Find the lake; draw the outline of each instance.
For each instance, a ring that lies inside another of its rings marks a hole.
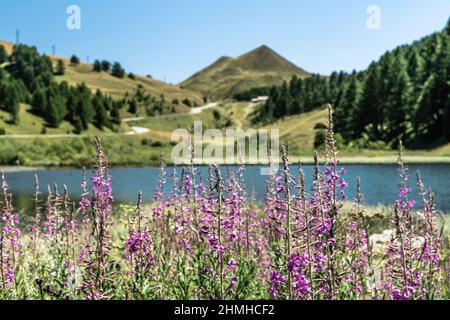
[[[361,187],[365,197],[365,202],[370,205],[382,204],[390,206],[397,197],[399,178],[396,165],[346,165],[347,173],[346,177],[349,187],[346,192],[348,200],[354,198],[356,190],[356,177],[361,177]],[[74,200],[80,197],[80,185],[82,178],[82,170],[78,169],[68,168],[64,169],[39,169],[20,171],[9,171],[4,174],[13,194],[16,208],[23,209],[29,207],[34,190],[34,175],[38,173],[41,191],[46,191],[49,183],[52,187],[55,182],[62,189],[64,183],[68,188],[71,196]],[[159,168],[149,167],[145,168],[115,168],[111,169],[114,194],[116,203],[135,203],[138,191],[142,191],[146,201],[151,199],[158,183]],[[438,209],[445,212],[450,212],[450,164],[430,164],[426,165],[409,165],[409,172],[411,176],[409,185],[416,194],[416,183],[415,172],[420,169],[425,186],[431,187],[436,196]],[[264,196],[267,177],[260,175],[260,166],[247,166],[245,170],[246,181],[253,180],[258,199],[261,200]],[[304,165],[304,169],[306,174],[308,186],[311,186],[313,166]],[[207,177],[207,167],[200,167],[200,171],[203,177]],[[171,189],[171,180],[169,176],[166,191]],[[172,175],[172,168],[168,168],[168,175]],[[292,170],[297,173],[297,166]],[[179,174],[183,168],[178,168]],[[230,169],[237,169],[233,165]],[[88,171],[88,175],[92,174]]]

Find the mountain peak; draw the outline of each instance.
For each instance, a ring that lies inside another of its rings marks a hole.
[[[240,67],[248,70],[269,71],[282,72],[280,71],[297,72],[304,72],[304,71],[280,55],[275,51],[266,45],[263,44],[259,47],[241,56],[237,59]]]
[[[182,83],[182,86],[209,96],[211,99],[229,97],[236,93],[241,92],[250,88],[277,85],[289,80],[295,75],[303,78],[309,74],[280,55],[268,46],[264,44],[257,48],[236,58],[225,57],[221,57],[211,65],[198,72]]]
[[[260,46],[245,54],[240,57],[243,57],[249,55],[260,56],[264,56],[264,55],[268,56],[272,55],[279,56],[274,50],[267,46],[267,45],[264,44]]]
[[[264,44],[262,44],[262,45],[253,50],[254,51],[265,51],[276,52],[268,46]]]

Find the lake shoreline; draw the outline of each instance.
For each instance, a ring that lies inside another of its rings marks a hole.
[[[81,169],[86,166],[81,166],[74,163],[47,163],[49,164],[23,165],[14,166],[10,165],[0,166],[0,171],[7,172],[36,171],[48,169]],[[398,159],[397,156],[366,157],[362,156],[360,157],[340,157],[338,160],[340,165],[392,165],[397,164]],[[450,157],[442,156],[432,156],[428,157],[424,156],[404,156],[404,162],[407,164],[425,165],[434,164],[450,164]],[[155,161],[150,161],[146,163],[110,163],[110,168],[135,168],[158,167],[161,165]],[[314,164],[314,161],[312,157],[302,156],[292,156],[290,159],[291,164],[295,164],[300,163],[306,165]],[[205,160],[200,163],[193,163],[197,166],[208,166],[217,162]],[[254,162],[244,164],[247,166],[259,166],[267,164]],[[235,163],[229,164],[219,163],[219,165],[240,165],[236,161]],[[185,163],[177,166],[185,166],[190,165],[190,163]],[[174,164],[167,161],[166,166],[171,166]],[[318,161],[323,164],[323,160]]]
[[[61,187],[66,186],[70,193],[72,199],[79,199],[82,193],[80,186],[83,180],[83,170],[79,168],[58,167],[49,169],[20,167],[9,168],[5,175],[5,179],[15,196],[16,202],[20,207],[32,206],[32,196],[35,191],[35,173],[39,179],[40,189],[45,190],[48,185]],[[361,164],[347,165],[341,163],[339,167],[346,167],[345,179],[349,187],[345,189],[347,199],[354,199],[356,194],[355,181],[359,178],[361,182],[361,191],[364,195],[366,203],[370,205],[390,205],[396,201],[399,188],[398,165],[392,164],[367,165]],[[119,203],[135,203],[140,190],[143,194],[143,201],[149,201],[154,199],[154,194],[160,184],[161,176],[161,170],[157,167],[125,167],[111,167],[111,174],[115,200]],[[410,186],[415,190],[416,181],[414,177],[416,172],[420,171],[425,185],[434,191],[438,211],[450,212],[450,164],[409,164],[409,173],[411,177]],[[261,169],[268,166],[246,165],[242,174],[245,179],[248,190],[253,190],[257,200],[262,202],[267,191],[267,177]],[[314,166],[306,163],[303,167],[306,187],[314,186]],[[167,166],[164,191],[173,190],[173,170],[172,166]],[[199,181],[208,177],[209,171],[207,166],[196,166]],[[186,167],[179,166],[176,170],[177,174],[177,183],[181,184],[178,188],[183,188],[184,180],[180,180],[182,175],[186,174]],[[237,166],[224,166],[220,166],[223,175],[225,176],[238,170]],[[91,185],[90,178],[93,174],[94,166],[92,165],[86,168],[86,176],[90,189]],[[296,175],[298,171],[297,165],[294,161],[291,166],[292,175]],[[420,198],[414,190],[414,198],[419,204]],[[282,168],[281,164],[278,168]]]

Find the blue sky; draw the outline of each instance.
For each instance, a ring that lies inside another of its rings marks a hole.
[[[450,15],[450,1],[446,0],[285,0],[82,0],[0,0],[0,39],[14,41],[16,28],[20,29],[22,43],[36,45],[40,51],[49,54],[54,43],[57,55],[68,56],[75,53],[85,60],[88,55],[91,62],[97,58],[120,61],[127,70],[141,74],[150,74],[159,79],[176,84],[224,55],[237,56],[265,44],[307,71],[328,74],[335,70],[363,69],[387,50],[412,41],[443,28]],[[73,3],[81,8],[81,30],[70,30],[66,29],[67,7]],[[381,30],[369,30],[366,25],[368,16],[366,12],[368,5],[377,5],[381,10]]]

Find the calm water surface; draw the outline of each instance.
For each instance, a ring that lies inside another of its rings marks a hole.
[[[395,201],[398,191],[399,178],[396,165],[346,165],[347,172],[346,179],[349,184],[347,191],[347,198],[354,198],[356,190],[356,177],[361,176],[362,190],[365,195],[365,203],[372,205],[380,204],[389,205]],[[15,206],[22,210],[28,207],[34,190],[34,175],[38,173],[41,191],[47,190],[48,183],[52,186],[56,183],[61,189],[64,184],[68,187],[71,196],[74,200],[80,197],[80,183],[82,179],[82,171],[78,169],[45,169],[40,170],[9,172],[4,173],[14,195]],[[147,167],[149,168],[115,168],[111,169],[114,194],[116,203],[130,203],[136,201],[138,191],[142,191],[146,200],[151,199],[158,183],[159,168]],[[432,188],[435,193],[439,211],[450,212],[450,164],[430,164],[428,165],[409,165],[409,172],[411,176],[410,185],[416,193],[416,186],[415,171],[420,170],[425,185]],[[245,170],[246,182],[254,181],[255,188],[259,201],[264,197],[266,176],[260,175],[260,166],[247,166]],[[311,186],[313,166],[304,166],[308,185]],[[207,167],[201,167],[199,171],[203,177],[207,178]],[[169,177],[165,190],[170,190],[172,184]],[[168,174],[171,175],[172,169],[168,167]],[[297,172],[296,166],[292,172]],[[179,174],[182,168],[177,168]],[[237,167],[231,167],[232,171]],[[225,175],[227,169],[223,169]]]

